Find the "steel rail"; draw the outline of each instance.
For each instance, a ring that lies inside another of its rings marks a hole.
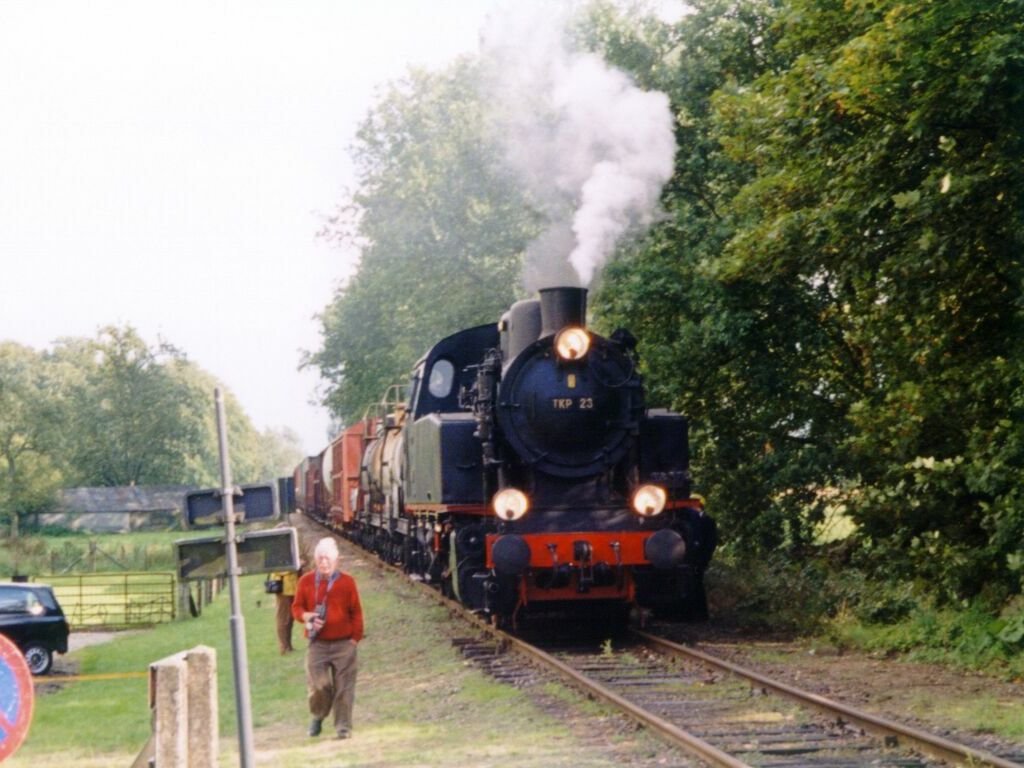
[[[973,767],[988,766],[995,768],[1024,768],[1022,764],[1009,761],[987,752],[968,747],[924,731],[861,711],[819,695],[793,687],[731,662],[716,658],[704,652],[634,629],[632,633],[654,648],[698,660],[717,669],[731,673],[799,703],[830,715],[837,714],[867,731],[882,737],[903,740],[905,744],[930,756],[950,763],[968,765]]]

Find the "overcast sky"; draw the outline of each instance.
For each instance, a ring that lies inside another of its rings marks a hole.
[[[461,52],[476,50],[479,29],[492,2],[485,0],[396,0],[100,2],[41,0],[0,0],[0,336],[43,350],[61,336],[93,336],[104,324],[133,325],[151,346],[162,337],[232,389],[258,428],[289,426],[300,435],[306,453],[318,451],[326,441],[327,413],[311,404],[318,381],[314,372],[297,372],[301,351],[319,348],[319,325],[314,319],[352,265],[352,256],[317,240],[316,231],[353,181],[346,151],[379,86],[403,74],[410,64],[440,67]]]
[[[328,415],[313,404],[319,379],[314,371],[297,371],[302,351],[320,348],[318,314],[353,267],[355,257],[317,239],[316,232],[353,182],[347,150],[379,87],[405,73],[410,65],[440,68],[460,53],[477,51],[480,29],[500,0],[126,0],[122,2],[67,0],[0,0],[0,336],[42,350],[63,336],[93,337],[103,325],[132,325],[151,346],[164,339],[228,385],[259,429],[288,426],[297,432],[307,453],[319,452],[327,440]]]

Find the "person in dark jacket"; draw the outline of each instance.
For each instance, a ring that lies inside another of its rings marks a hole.
[[[685,562],[688,573],[684,602],[684,613],[690,620],[703,621],[708,620],[708,608],[704,576],[718,543],[717,526],[713,518],[707,515],[704,508],[704,498],[698,494],[693,497],[700,503],[697,507],[688,509],[689,519],[688,523],[689,531],[687,555]]]
[[[309,735],[315,737],[321,733],[323,722],[332,711],[337,738],[349,738],[352,731],[352,717],[357,667],[357,647],[364,634],[363,615],[355,581],[352,576],[339,570],[339,551],[335,540],[327,536],[317,543],[314,554],[316,568],[299,579],[292,607],[293,618],[303,623],[309,643],[306,659],[308,701],[311,717]]]

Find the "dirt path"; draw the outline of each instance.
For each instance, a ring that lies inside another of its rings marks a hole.
[[[82,648],[89,646],[108,642],[113,639],[120,636],[124,636],[126,632],[102,631],[83,631],[79,632],[72,632],[68,638],[69,648],[68,652],[72,653]]]

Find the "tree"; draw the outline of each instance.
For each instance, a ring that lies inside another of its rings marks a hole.
[[[169,362],[183,359],[181,353],[166,345],[151,350],[132,328],[107,327],[102,330],[94,341],[63,340],[53,353],[55,359],[77,367],[80,378],[68,387],[69,420],[66,435],[66,451],[71,481],[79,484],[106,486],[172,483],[182,482],[183,458],[195,450],[203,438],[201,414],[205,401],[202,393],[176,379],[168,370]]]
[[[221,481],[214,391],[219,387],[223,396],[233,482],[240,484],[271,482],[290,473],[303,457],[298,436],[288,428],[258,431],[233,393],[212,375],[191,361],[175,358],[166,365],[168,373],[182,389],[194,392],[199,409],[195,415],[201,423],[201,436],[182,457],[181,482],[203,486],[219,486]]]
[[[299,435],[289,428],[274,429],[269,428],[261,432],[259,442],[260,448],[259,452],[260,462],[255,471],[255,477],[264,482],[272,481],[280,477],[290,476],[304,456]]]
[[[302,457],[297,436],[288,429],[257,431],[231,391],[166,343],[150,349],[132,328],[107,327],[95,339],[63,338],[51,353],[39,353],[11,342],[0,342],[0,516],[10,522],[11,537],[18,537],[20,516],[52,506],[58,487],[75,484],[96,485],[172,484],[214,486],[220,483],[218,447],[213,391],[218,387],[224,392],[233,478],[238,483],[268,482],[289,473]]]
[[[1019,2],[865,3],[793,0],[780,23],[791,66],[762,76],[754,87],[729,89],[716,99],[723,144],[733,158],[754,162],[756,175],[733,200],[732,211],[740,225],[715,265],[724,281],[749,280],[768,292],[799,285],[824,344],[809,375],[816,391],[842,413],[850,428],[839,445],[846,489],[845,500],[876,563],[895,576],[924,578],[948,599],[974,595],[986,584],[1019,591],[1019,580],[1008,567],[1018,550],[1024,517],[1020,512],[1020,436],[1022,305],[1021,245],[1024,238],[1024,171],[1022,167],[1024,27]]]
[[[609,270],[595,305],[605,325],[628,324],[638,333],[652,396],[693,416],[695,474],[735,545],[767,548],[806,541],[826,502],[844,501],[872,563],[892,575],[927,579],[946,598],[975,594],[986,584],[1018,591],[1021,556],[1022,375],[1022,152],[1021,19],[1019,3],[858,3],[794,0],[787,2],[702,2],[671,31],[605,15],[592,38],[644,80],[670,93],[679,119],[677,171],[663,198],[668,216],[643,245],[623,251]]]
[[[51,455],[57,444],[57,433],[60,422],[59,411],[53,395],[52,374],[42,357],[29,348],[10,342],[0,342],[0,471],[0,515],[9,522],[10,537],[19,537],[19,522],[21,515],[44,507],[51,502],[61,481],[61,475]]]
[[[307,359],[328,382],[325,404],[345,422],[360,418],[367,407],[381,398],[389,385],[404,380],[413,363],[433,342],[463,327],[495,321],[514,299],[522,251],[537,222],[513,183],[500,168],[500,153],[486,134],[474,63],[464,58],[439,74],[416,71],[390,86],[360,128],[354,150],[360,177],[358,190],[328,228],[328,236],[360,243],[362,256],[358,273],[342,287],[320,317],[323,326],[324,346]]]

